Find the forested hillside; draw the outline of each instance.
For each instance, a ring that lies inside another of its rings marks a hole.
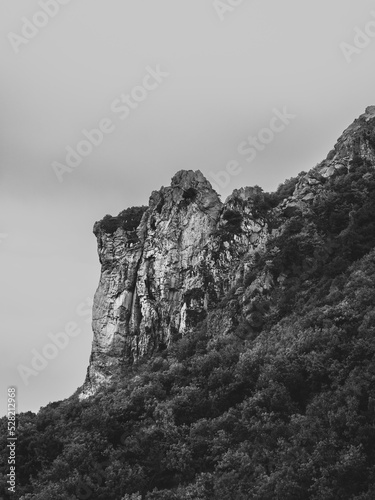
[[[371,500],[375,497],[375,210],[375,169],[365,162],[358,162],[349,171],[329,178],[324,187],[324,196],[314,198],[307,211],[277,216],[273,223],[283,228],[269,240],[263,253],[259,253],[239,286],[233,288],[212,313],[194,331],[153,356],[134,365],[128,376],[81,403],[76,394],[65,401],[51,403],[36,415],[30,412],[18,416],[17,494],[13,498],[44,500],[92,499],[111,500],[177,500],[190,499]],[[282,196],[261,194],[254,209],[264,217],[274,217]],[[1,419],[1,450],[6,462],[6,419]],[[221,327],[225,318],[231,318],[234,326],[224,336]],[[259,287],[259,279],[268,274],[273,287]],[[248,302],[251,306],[246,320],[239,312]],[[6,487],[4,474],[1,486]]]

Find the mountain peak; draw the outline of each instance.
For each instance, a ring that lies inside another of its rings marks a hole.
[[[200,170],[192,171],[194,170],[180,170],[172,177],[171,184],[172,187],[176,186],[180,186],[185,188],[196,187],[201,184],[205,186],[210,185],[209,183]]]
[[[363,114],[362,114],[348,127],[344,131],[336,143],[333,150],[331,150],[327,157],[325,162],[328,161],[332,164],[339,163],[350,169],[352,164],[360,157],[363,161],[367,161],[371,163],[375,163],[375,106],[368,106]]]

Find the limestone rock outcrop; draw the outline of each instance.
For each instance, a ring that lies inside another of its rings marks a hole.
[[[111,227],[105,224],[106,219],[95,224],[94,230],[98,241],[98,251],[102,269],[99,286],[95,295],[93,311],[93,327],[94,337],[91,357],[82,397],[92,395],[98,386],[110,382],[112,378],[126,373],[126,369],[140,358],[164,349],[168,344],[188,333],[228,291],[238,278],[238,269],[241,259],[251,248],[259,246],[266,238],[267,228],[265,223],[252,217],[250,199],[254,194],[251,188],[238,190],[223,203],[200,171],[180,171],[173,178],[169,187],[164,187],[152,193],[149,202],[137,227],[123,227],[114,220]]]
[[[223,202],[200,171],[179,171],[173,178],[170,185],[152,193],[147,207],[135,207],[126,210],[116,217],[107,216],[95,224],[94,229],[98,244],[98,253],[102,268],[99,285],[94,298],[93,315],[93,344],[86,380],[79,395],[81,399],[94,394],[99,387],[126,375],[130,367],[139,360],[157,353],[190,331],[203,320],[220,323],[224,332],[231,328],[232,320],[228,313],[217,311],[217,305],[230,291],[244,298],[243,317],[248,320],[254,312],[249,297],[256,293],[265,294],[275,286],[271,274],[265,268],[244,291],[243,284],[269,239],[282,232],[284,222],[297,213],[308,213],[316,197],[324,196],[325,184],[331,176],[346,175],[359,162],[365,161],[375,165],[375,106],[371,106],[344,132],[326,159],[307,173],[302,172],[280,198],[265,195],[259,187],[238,188]]]

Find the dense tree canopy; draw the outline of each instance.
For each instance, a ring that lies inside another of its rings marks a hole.
[[[375,171],[363,162],[350,172],[327,180],[323,195],[314,199],[308,211],[279,216],[282,229],[269,243],[239,287],[210,314],[233,316],[234,328],[224,336],[215,322],[204,319],[194,331],[149,360],[134,366],[132,373],[112,387],[83,402],[74,395],[68,400],[50,404],[37,414],[25,413],[18,417],[17,498],[39,500],[89,498],[101,500],[250,500],[374,500],[375,493]],[[272,276],[276,286],[261,295],[253,285],[255,278],[267,270]],[[238,312],[248,299],[262,321],[244,319]],[[6,460],[6,420],[1,419],[1,452]],[[294,179],[278,191],[279,201],[295,187]],[[274,210],[274,198],[268,197],[258,213]],[[228,213],[226,219],[233,227],[238,223],[235,213]]]

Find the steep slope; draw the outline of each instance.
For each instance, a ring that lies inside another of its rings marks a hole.
[[[93,351],[85,386],[67,400],[50,404],[37,414],[20,414],[17,431],[17,498],[24,500],[74,500],[81,498],[120,500],[373,500],[375,496],[375,270],[375,108],[370,108],[345,131],[324,162],[281,185],[275,193],[264,193],[257,187],[237,190],[222,204],[200,172],[178,172],[168,187],[152,194],[149,207],[129,208],[116,217],[107,216],[95,226],[103,272],[95,299]],[[5,489],[7,468],[7,419],[0,419],[0,487]]]
[[[307,222],[312,213],[314,204],[328,196],[327,181],[338,176],[344,176],[365,163],[371,165],[375,164],[375,140],[374,135],[375,107],[371,107],[346,129],[327,158],[308,173],[302,173],[277,193],[269,195],[257,187],[237,190],[223,203],[200,171],[180,171],[172,178],[171,186],[152,192],[148,207],[130,208],[115,217],[107,216],[94,227],[102,270],[99,286],[94,299],[93,318],[94,337],[91,357],[81,399],[94,394],[100,385],[110,383],[113,378],[125,376],[129,367],[138,360],[164,349],[199,324],[228,292],[254,271],[254,255],[261,255],[269,242],[285,232],[292,217],[298,214]],[[275,274],[265,267],[257,278],[258,289],[264,293],[274,285]],[[251,322],[258,322],[261,314],[251,300],[241,314]],[[316,227],[313,252],[327,252]],[[223,325],[230,330],[231,322],[224,318]],[[280,252],[279,246],[274,244],[273,252]],[[281,281],[287,277],[282,274],[275,278]],[[304,266],[309,267],[307,256]]]

